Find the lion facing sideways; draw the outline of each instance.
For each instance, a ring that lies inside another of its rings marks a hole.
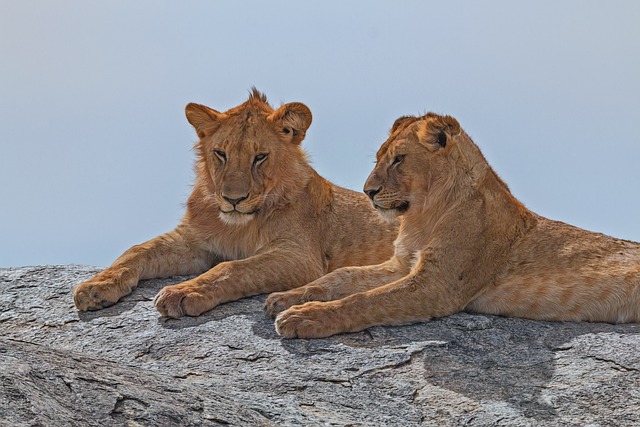
[[[309,164],[300,145],[312,120],[311,111],[302,103],[290,103],[273,110],[263,95],[254,88],[247,102],[224,113],[196,104],[186,105],[186,116],[198,134],[195,184],[182,221],[174,230],[128,250],[106,269],[74,288],[74,303],[79,310],[99,309],[112,304],[135,289],[139,280],[178,275],[201,274],[195,278],[162,289],[153,300],[161,315],[177,318],[184,315],[197,316],[221,303],[248,296],[302,286],[339,267],[377,263],[392,255],[398,225],[383,222],[363,194],[338,187],[319,176]]]
[[[342,332],[357,331],[373,325],[405,324],[465,311],[544,320],[620,322],[640,322],[640,244],[610,237],[544,218],[528,210],[510,192],[506,184],[497,176],[476,146],[454,118],[430,113],[421,117],[402,117],[395,122],[388,138],[377,153],[377,163],[365,185],[365,191],[384,218],[400,217],[400,230],[395,245],[395,254],[390,260],[378,265],[340,269],[305,286],[288,292],[272,294],[265,303],[268,314],[276,317],[276,330],[285,337],[323,337]]]

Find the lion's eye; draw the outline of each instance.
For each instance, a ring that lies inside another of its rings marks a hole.
[[[404,160],[405,156],[403,155],[399,155],[395,157],[392,163],[392,165],[396,165],[400,163]]]
[[[222,161],[226,161],[226,154],[222,151],[218,150],[214,150],[214,154]]]
[[[257,155],[256,155],[254,159],[254,164],[258,164],[265,160],[267,158],[267,154],[265,153],[261,153]]]

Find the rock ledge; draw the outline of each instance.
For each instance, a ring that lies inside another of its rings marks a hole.
[[[50,266],[0,269],[0,425],[84,426],[159,425],[201,426],[216,425],[292,425],[575,426],[640,425],[640,325],[537,322],[463,313],[426,323],[401,327],[377,327],[358,333],[317,340],[281,340],[274,331],[272,321],[263,315],[261,296],[223,305],[200,317],[171,320],[160,319],[150,300],[162,286],[180,282],[181,278],[144,281],[135,292],[116,305],[98,312],[78,313],[73,306],[70,289],[99,270],[84,266]]]

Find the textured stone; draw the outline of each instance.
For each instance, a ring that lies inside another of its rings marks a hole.
[[[640,324],[622,325],[540,322],[464,313],[411,326],[370,328],[364,332],[317,340],[282,340],[262,312],[262,296],[223,305],[197,318],[161,319],[150,301],[162,286],[180,282],[181,278],[147,281],[119,303],[102,311],[78,313],[73,306],[71,288],[99,270],[81,266],[0,268],[0,425],[75,425],[79,426],[162,425],[311,425],[556,426],[607,426],[640,425]]]

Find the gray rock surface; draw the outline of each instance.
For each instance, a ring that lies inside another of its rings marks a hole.
[[[201,317],[172,320],[161,319],[150,301],[162,286],[182,281],[178,278],[143,282],[134,293],[112,307],[97,312],[77,313],[70,296],[73,286],[99,270],[78,265],[0,269],[0,426],[116,426],[301,425],[566,426],[640,426],[640,325],[622,325],[540,322],[480,315],[460,314],[422,324],[399,327],[380,327],[321,340],[281,340],[262,310],[263,296],[222,305]]]

